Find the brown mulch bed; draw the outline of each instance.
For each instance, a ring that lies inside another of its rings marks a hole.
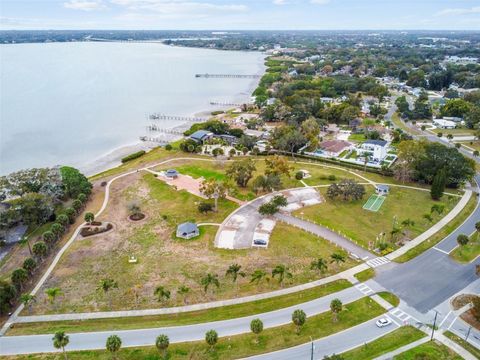
[[[477,297],[476,295],[472,294],[461,294],[453,299],[451,303],[452,306],[454,310],[457,310],[461,308],[472,301],[473,299]]]
[[[133,214],[128,217],[129,220],[134,221],[138,221],[142,220],[146,218],[146,215],[142,213],[137,213],[139,214]]]
[[[90,225],[85,226],[81,229],[80,234],[82,237],[86,237],[95,235],[103,233],[113,229],[113,225],[109,222],[106,226]]]

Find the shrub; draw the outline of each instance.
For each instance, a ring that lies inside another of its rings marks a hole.
[[[173,149],[172,145],[171,144],[167,144],[165,147],[165,150],[170,151]]]
[[[329,181],[336,181],[336,176],[334,175],[329,175],[328,178]]]
[[[145,150],[141,150],[141,151],[136,152],[129,155],[121,159],[122,164],[127,162],[138,158],[144,155],[146,152]]]
[[[303,178],[303,172],[299,171],[295,174],[295,179],[298,180],[302,180]]]
[[[208,211],[213,211],[214,206],[210,203],[206,202],[200,202],[198,206],[198,211],[201,213],[205,213],[203,214],[210,212]]]
[[[463,246],[467,245],[469,241],[469,237],[468,236],[464,234],[459,234],[457,238],[457,241],[459,245]]]

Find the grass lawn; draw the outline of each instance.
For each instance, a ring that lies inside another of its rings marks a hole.
[[[396,307],[399,305],[400,299],[395,295],[389,292],[379,292],[378,295],[393,306]]]
[[[480,234],[476,231],[470,238],[470,240],[468,244],[464,246],[458,246],[450,255],[452,258],[461,263],[467,263],[471,262],[477,258],[480,254]]]
[[[448,129],[444,129],[436,128],[431,130],[432,132],[437,133],[435,134],[442,133],[444,137],[445,136],[449,134],[456,136],[466,135],[470,135],[470,136],[475,134],[475,129],[462,128]]]
[[[429,341],[394,357],[394,360],[415,360],[419,359],[426,360],[462,360],[463,358],[454,352],[444,345],[436,341]]]
[[[113,310],[143,308],[168,307],[183,304],[183,297],[177,294],[177,289],[183,285],[191,288],[187,296],[189,303],[197,303],[248,295],[278,289],[282,286],[276,279],[255,284],[250,282],[250,274],[257,269],[262,269],[269,273],[278,264],[285,264],[293,275],[293,279],[286,279],[284,286],[291,286],[315,280],[344,270],[358,264],[352,259],[339,266],[330,263],[327,271],[323,274],[310,270],[310,262],[318,256],[328,260],[333,252],[338,252],[337,248],[325,240],[288,225],[278,224],[273,232],[268,249],[227,250],[214,248],[213,243],[217,228],[213,226],[201,227],[201,236],[190,240],[181,240],[174,237],[175,225],[188,220],[199,222],[220,222],[239,205],[226,200],[220,201],[218,213],[200,214],[196,208],[199,198],[185,191],[176,191],[151,174],[136,173],[117,181],[112,188],[111,201],[99,220],[109,220],[116,225],[112,232],[74,242],[65,254],[40,292],[32,313],[52,313]],[[145,220],[135,223],[127,220],[127,204],[133,200],[141,200],[141,210],[148,216]],[[228,267],[235,263],[240,264],[247,275],[235,284],[225,274]],[[220,288],[212,287],[206,294],[200,281],[207,273],[218,274]],[[55,286],[61,288],[64,293],[53,306],[45,300],[44,289]],[[118,288],[106,294],[97,290],[99,282],[107,277],[118,281]],[[171,297],[161,302],[157,302],[154,291],[157,286],[163,286],[171,292]],[[138,258],[138,264],[128,264],[128,257],[133,254]]]
[[[346,360],[368,360],[373,359],[382,355],[388,353],[408,344],[418,340],[426,336],[423,332],[411,326],[403,326],[371,342],[341,354],[342,357]]]
[[[208,347],[204,342],[182,343],[169,345],[169,359],[236,359],[287,348],[308,342],[311,338],[318,339],[338,332],[359,324],[380,315],[386,312],[383,308],[367,297],[346,305],[338,315],[338,321],[333,323],[331,312],[327,312],[308,318],[300,333],[296,335],[293,323],[275,328],[266,329],[261,333],[256,343],[256,336],[250,333],[226,338],[220,338],[213,351],[208,351]],[[118,357],[123,360],[154,359],[160,359],[158,352],[154,347],[143,347],[141,348],[125,348],[119,352]],[[68,353],[70,360],[110,359],[111,355],[103,351],[79,351]],[[33,359],[50,360],[63,359],[63,354],[42,354],[40,355],[31,355],[4,357],[5,360],[22,360]]]
[[[354,274],[355,278],[361,282],[364,282],[374,277],[375,275],[375,271],[373,268],[369,268],[367,269],[362,271],[358,273]]]
[[[449,331],[444,332],[444,335],[452,340],[458,344],[473,355],[480,359],[480,349],[477,348],[458,336],[453,333]]]
[[[374,213],[362,208],[369,195],[373,193],[372,186],[366,186],[367,193],[363,200],[348,202],[327,199],[324,203],[299,210],[295,214],[303,213],[305,218],[338,231],[351,238],[364,248],[368,248],[369,243],[374,243],[380,233],[385,233],[385,241],[391,242],[391,248],[395,247],[391,239],[390,233],[394,227],[400,227],[403,220],[410,219],[414,221],[414,225],[403,230],[404,237],[412,239],[426,230],[451,210],[460,198],[445,195],[440,202],[433,201],[428,192],[418,190],[393,187],[379,211]],[[430,214],[431,208],[434,204],[441,204],[445,206],[444,212],[440,215],[432,214],[432,223],[423,217],[424,214]],[[320,189],[324,197],[327,189]]]
[[[461,144],[469,150],[476,150],[480,151],[480,141],[476,140],[478,141],[468,141],[460,142]]]
[[[356,134],[352,134],[348,137],[348,141],[352,142],[357,143],[363,142],[367,140],[364,134],[365,133],[360,133]]]
[[[428,239],[405,253],[401,256],[394,260],[401,263],[406,262],[414,258],[438,243],[451,233],[467,219],[476,207],[477,201],[475,196],[471,196],[470,200],[464,208],[458,215],[439,231],[432,236]]]
[[[68,333],[79,332],[121,330],[173,326],[183,325],[223,320],[244,317],[267,312],[288,307],[306,302],[343,290],[352,286],[348,281],[342,279],[331,283],[295,293],[252,302],[198,311],[175,314],[150,316],[128,317],[113,318],[107,319],[97,319],[78,321],[59,321],[53,322],[19,323],[7,332],[9,336],[20,335],[28,335],[48,333],[53,333],[57,331],[64,331]]]
[[[414,129],[412,129],[404,124],[403,120],[402,122],[397,112],[395,112],[392,116],[391,120],[392,120],[393,125],[397,128],[399,128],[405,132],[408,133],[418,134],[422,133],[418,130]]]

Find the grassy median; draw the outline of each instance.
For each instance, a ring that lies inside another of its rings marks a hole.
[[[342,290],[352,286],[352,284],[346,280],[339,280],[320,286],[291,294],[240,304],[198,311],[167,315],[146,316],[134,317],[123,317],[107,319],[95,319],[89,320],[67,321],[24,323],[15,324],[15,326],[8,331],[8,336],[19,335],[28,335],[49,333],[53,333],[57,331],[74,332],[80,332],[135,329],[191,324],[223,320],[253,315],[271,311],[291,306],[316,299]]]
[[[468,342],[453,333],[449,331],[445,331],[447,332],[444,332],[444,335],[450,339],[455,342],[473,355],[480,359],[480,349],[477,348]]]
[[[480,254],[480,232],[475,232],[470,238],[469,243],[463,246],[458,246],[450,255],[453,259],[460,263],[469,263],[476,259]]]
[[[450,349],[444,345],[434,340],[423,344],[418,346],[403,353],[394,357],[394,360],[416,360],[421,359],[430,360],[428,359],[437,360],[462,360],[463,358]]]
[[[367,360],[375,358],[418,340],[426,336],[423,332],[411,326],[403,326],[386,335],[379,338],[371,342],[341,354],[344,360]]]
[[[205,342],[199,342],[172,344],[169,348],[169,359],[235,359],[278,350],[309,342],[311,337],[315,339],[324,337],[360,324],[384,313],[384,309],[370,298],[366,297],[344,306],[343,310],[338,315],[338,321],[333,322],[331,312],[327,312],[308,318],[300,333],[296,334],[294,325],[291,324],[264,330],[260,335],[257,344],[256,337],[252,334],[246,334],[219,339],[217,344],[213,350],[209,350]],[[151,347],[121,349],[117,357],[122,360],[161,359],[156,349]],[[76,351],[68,354],[70,360],[111,359],[111,355],[105,351]],[[61,354],[31,355],[4,357],[5,360],[52,360],[63,359]]]

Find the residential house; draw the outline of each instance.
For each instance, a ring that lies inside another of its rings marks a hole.
[[[337,157],[344,151],[352,147],[352,143],[349,142],[344,140],[327,140],[320,143],[319,146],[322,151],[322,153],[328,156],[333,157]]]
[[[359,151],[362,155],[365,153],[370,153],[371,160],[375,162],[380,162],[384,160],[387,155],[387,141],[383,140],[368,140],[360,145]]]
[[[208,140],[214,137],[214,134],[211,132],[204,130],[198,130],[188,137],[198,143],[202,144]]]
[[[433,119],[433,123],[437,128],[446,129],[453,129],[455,128],[457,124],[455,122],[443,119]]]

